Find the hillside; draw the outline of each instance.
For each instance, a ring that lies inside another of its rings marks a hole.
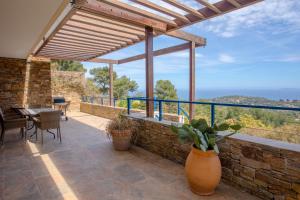
[[[224,96],[222,97],[214,98],[210,100],[211,102],[224,103],[238,104],[257,105],[278,106],[287,107],[299,107],[300,105],[300,103],[298,102],[290,102],[276,101],[265,98],[257,97],[238,96]]]

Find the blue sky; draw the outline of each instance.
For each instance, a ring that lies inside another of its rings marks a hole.
[[[300,1],[294,0],[265,0],[264,2],[236,11],[214,19],[199,23],[184,29],[185,31],[207,38],[207,46],[204,48],[197,48],[196,53],[196,89],[264,89],[287,88],[300,88]],[[188,89],[188,50],[154,58],[154,75],[155,81],[162,79],[168,79],[175,85],[177,89]],[[125,75],[136,81],[139,85],[139,90],[144,90],[145,84],[145,64],[143,60],[120,65],[115,65],[115,70],[119,76]],[[104,58],[120,59],[139,54],[144,52],[144,42],[136,45],[105,56]],[[165,36],[161,36],[154,39],[154,49],[158,49],[183,43],[184,41]],[[104,64],[88,63],[83,63],[88,70],[92,68],[105,66]],[[193,0],[179,0],[188,4],[195,5]],[[159,0],[151,0],[154,2]]]

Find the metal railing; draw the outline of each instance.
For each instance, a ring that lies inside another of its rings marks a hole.
[[[110,98],[108,97],[87,96],[82,96],[81,99],[82,102],[92,103],[94,104],[105,105],[109,106],[110,104]],[[117,106],[117,102],[120,101],[128,102],[127,101],[127,99],[125,99],[113,98],[113,105],[111,106],[115,107]]]
[[[155,105],[157,102],[158,106],[159,115],[158,120],[162,122],[163,116],[163,103],[176,103],[177,105],[177,113],[179,116],[182,111],[189,120],[189,117],[187,113],[181,108],[181,104],[189,104],[202,105],[206,105],[210,106],[210,115],[211,125],[212,127],[215,123],[215,116],[216,108],[217,106],[228,107],[249,108],[264,109],[282,111],[300,111],[300,108],[296,107],[285,107],[275,106],[255,105],[235,104],[223,103],[205,102],[201,102],[195,101],[195,102],[179,100],[173,100],[153,99],[148,99],[144,97],[130,97],[132,98],[127,98],[127,109],[129,116],[131,112],[131,102],[135,100],[143,101],[147,102],[148,101],[153,101]]]

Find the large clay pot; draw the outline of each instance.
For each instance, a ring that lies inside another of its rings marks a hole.
[[[115,150],[124,151],[129,149],[131,144],[131,140],[132,134],[131,130],[121,130],[123,131],[117,130],[113,130],[111,133],[112,138],[113,142],[113,147],[114,145]]]
[[[221,177],[221,164],[218,155],[214,151],[210,151],[204,152],[192,146],[192,149],[187,158],[185,166],[185,170],[189,185],[192,191],[193,192],[199,195],[209,195],[213,194],[220,181]]]

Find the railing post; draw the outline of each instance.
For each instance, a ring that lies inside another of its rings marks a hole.
[[[211,104],[211,127],[213,127],[215,123],[215,105],[213,104]]]
[[[131,99],[129,98],[127,98],[127,114],[130,115],[131,103]]]
[[[154,112],[157,108],[157,104],[156,97],[153,98]]]
[[[94,99],[93,95],[90,99],[90,102],[93,103],[94,103]]]
[[[162,121],[163,117],[163,113],[162,102],[163,101],[159,100],[159,121]]]
[[[180,115],[180,102],[178,100],[177,107],[177,115]]]

